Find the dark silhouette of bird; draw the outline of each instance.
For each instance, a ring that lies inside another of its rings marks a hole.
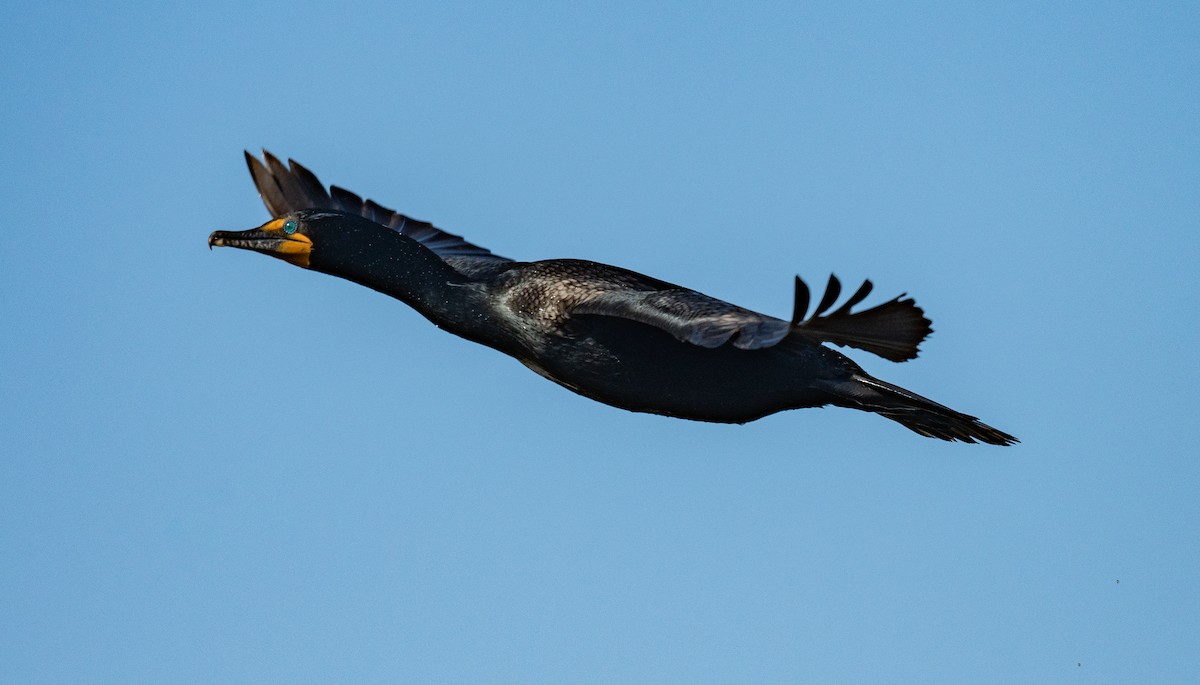
[[[850,311],[872,291],[871,281],[864,282],[842,305],[834,309],[842,284],[834,276],[809,317],[810,290],[798,276],[795,280],[795,307],[790,321],[771,317],[627,269],[584,260],[514,261],[335,186],[325,189],[312,172],[290,159],[287,166],[265,151],[263,162],[246,152],[250,173],[272,219],[256,229],[212,232],[208,246],[228,246],[263,253],[298,266],[350,280],[403,301],[444,330],[508,354],[541,375],[580,395],[623,409],[708,422],[745,423],[782,410],[833,405],[878,413],[926,437],[1009,446],[1018,439],[971,417],[874,377],[825,343],[857,348],[897,362],[914,358],[931,328],[920,307],[903,295],[862,311]]]

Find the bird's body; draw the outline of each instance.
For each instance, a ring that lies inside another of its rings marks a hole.
[[[513,261],[333,186],[328,193],[311,173],[292,161],[289,169],[267,153],[265,165],[247,153],[247,161],[263,200],[276,219],[250,231],[213,233],[209,245],[227,245],[267,253],[297,265],[345,278],[402,300],[444,330],[511,355],[541,375],[577,393],[623,409],[702,421],[743,423],[783,410],[834,404],[877,412],[925,435],[950,440],[1010,444],[1016,439],[973,418],[871,377],[846,356],[821,344],[827,342],[858,347],[899,362],[914,357],[919,343],[930,331],[928,321],[911,300],[897,298],[860,313],[849,310],[870,292],[869,281],[836,310],[830,311],[841,288],[834,278],[812,317],[801,320],[808,306],[808,288],[797,278],[797,310],[791,322],[762,315],[681,287],[617,267],[581,260]]]
[[[624,409],[703,421],[744,423],[781,410],[829,403],[829,396],[812,386],[824,376],[831,380],[855,367],[847,358],[820,345],[786,342],[755,349],[740,349],[728,343],[711,348],[680,340],[661,328],[620,316],[578,313],[563,318],[562,309],[579,311],[578,302],[599,288],[632,282],[649,283],[637,274],[588,261],[551,260],[504,272],[487,290],[492,321],[487,334],[504,331],[503,340],[491,345],[513,356],[538,373],[581,395]],[[568,304],[545,308],[547,302]]]

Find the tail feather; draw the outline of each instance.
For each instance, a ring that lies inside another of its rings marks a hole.
[[[976,417],[961,413],[895,385],[874,378],[862,372],[834,387],[834,392],[840,405],[874,412],[899,423],[907,428],[924,436],[946,440],[1007,446],[1020,441],[1015,437],[981,422]]]

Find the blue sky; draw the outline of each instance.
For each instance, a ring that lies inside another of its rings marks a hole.
[[[100,3],[24,3],[0,23],[0,179],[6,204],[0,254],[0,682],[575,683],[1182,682],[1194,678],[1200,634],[1200,421],[1195,417],[1200,195],[1200,12],[1191,3],[789,4],[367,4],[215,2],[193,7]],[[791,276],[874,280],[879,298],[912,293],[936,327],[920,358],[899,366],[856,353],[869,372],[975,415],[1024,440],[1007,450],[925,440],[878,416],[838,409],[785,412],[739,428],[625,413],[567,393],[505,357],[440,332],[396,300],[250,253],[205,249],[210,230],[249,228],[267,219],[240,156],[263,147],[306,164],[320,176],[518,259],[577,257],[622,265],[778,316],[791,313]]]

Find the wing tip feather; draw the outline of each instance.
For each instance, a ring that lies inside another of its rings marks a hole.
[[[852,308],[867,298],[875,285],[868,279],[837,309],[829,311],[841,293],[841,281],[831,274],[826,291],[817,307],[811,315],[793,324],[793,330],[813,340],[858,348],[895,362],[907,361],[919,356],[919,346],[932,332],[931,321],[924,315],[924,311],[905,293],[881,304],[858,312],[851,312]],[[807,295],[807,286],[797,277],[797,297],[793,316],[794,320],[803,316],[807,308],[807,297],[801,302],[801,295]]]

